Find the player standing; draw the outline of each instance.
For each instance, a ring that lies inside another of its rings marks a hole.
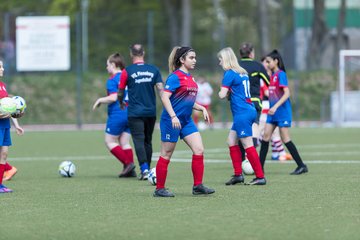
[[[144,62],[145,51],[141,44],[135,44],[130,47],[130,56],[132,59],[132,64],[126,67],[122,72],[119,87],[118,97],[121,104],[124,98],[124,92],[126,85],[128,88],[128,122],[141,172],[139,176],[139,180],[147,180],[153,152],[152,145],[152,136],[156,120],[156,96],[154,87],[156,87],[160,96],[161,96],[163,88],[162,78],[159,70],[154,66]]]
[[[191,116],[193,109],[203,112],[204,120],[209,121],[209,117],[206,108],[195,103],[198,88],[196,83],[189,71],[194,69],[196,64],[196,53],[191,47],[174,47],[169,57],[169,70],[170,74],[167,79],[164,91],[161,98],[164,107],[162,113],[160,122],[161,138],[161,151],[159,159],[156,166],[156,174],[157,180],[156,189],[154,193],[154,197],[174,197],[174,194],[166,189],[165,186],[169,163],[179,137],[189,146],[193,153],[192,158],[192,170],[194,183],[192,192],[194,195],[211,194],[216,191],[203,185],[204,165],[204,149],[201,137]]]
[[[114,53],[107,58],[107,66],[106,68],[110,76],[106,84],[107,96],[99,98],[96,100],[93,106],[93,111],[102,104],[108,104],[108,117],[105,132],[105,143],[108,149],[123,165],[123,171],[119,175],[119,177],[136,177],[134,161],[133,160],[133,154],[131,146],[129,142],[130,138],[130,130],[128,126],[127,113],[127,108],[121,109],[117,99],[118,86],[122,69],[124,69],[125,65],[123,58],[119,53]]]
[[[281,138],[297,165],[297,168],[289,174],[294,175],[299,175],[308,172],[308,168],[303,162],[299,154],[295,145],[291,140],[289,130],[291,126],[292,116],[292,111],[290,99],[290,92],[284,63],[280,54],[277,50],[274,50],[267,55],[266,59],[269,68],[273,74],[271,78],[269,89],[269,100],[270,106],[265,127],[263,139],[261,143],[260,158],[263,170],[269,145],[269,141],[273,132],[276,127],[279,127]]]
[[[24,113],[16,114],[6,114],[0,113],[0,193],[8,193],[13,191],[2,184],[7,161],[9,145],[10,147],[12,144],[10,132],[10,117],[15,127],[17,135],[24,135],[24,130],[19,124],[16,118],[20,118]],[[0,80],[0,99],[8,96],[5,84]],[[2,60],[0,62],[0,77],[2,78],[4,74],[4,69]]]
[[[253,185],[265,185],[266,181],[260,162],[258,154],[254,146],[252,138],[252,126],[256,118],[257,113],[251,101],[249,77],[248,76],[246,70],[239,66],[236,56],[232,49],[228,47],[221,50],[218,54],[219,64],[225,71],[219,96],[222,99],[226,98],[230,93],[230,104],[233,117],[233,124],[228,136],[227,140],[234,170],[234,174],[230,180],[225,185],[232,185],[245,182],[242,173],[242,162],[241,151],[238,143],[239,139],[244,147],[249,161],[255,173],[256,178],[246,184]]]

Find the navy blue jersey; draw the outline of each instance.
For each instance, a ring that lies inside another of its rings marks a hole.
[[[263,65],[260,63],[250,58],[242,58],[239,63],[241,67],[243,67],[248,73],[250,84],[250,88],[251,100],[254,101],[258,101],[255,99],[260,99],[260,80],[262,79],[267,86],[270,84],[270,78],[267,73]]]
[[[119,86],[120,89],[125,89],[126,85],[128,88],[128,117],[152,117],[156,116],[156,97],[154,88],[156,84],[162,82],[162,78],[159,70],[154,66],[140,62],[127,66],[122,72],[120,81]]]

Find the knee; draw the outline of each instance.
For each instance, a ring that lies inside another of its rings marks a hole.
[[[8,156],[8,153],[6,152],[2,152],[0,155],[0,163],[5,164]]]
[[[193,154],[196,155],[203,155],[204,153],[204,147],[200,146],[196,147],[193,149]]]

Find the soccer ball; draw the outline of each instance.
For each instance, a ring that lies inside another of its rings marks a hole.
[[[75,164],[70,161],[64,161],[59,165],[59,169],[58,170],[60,175],[64,177],[73,177],[75,175],[76,169]]]
[[[152,185],[156,185],[156,168],[152,168],[149,173],[148,176],[148,180]]]
[[[16,112],[17,108],[16,102],[12,98],[8,97],[5,97],[0,99],[0,112],[4,114],[12,114]]]
[[[249,159],[245,159],[242,163],[242,168],[243,172],[247,175],[251,175],[254,174],[254,171],[249,161],[247,160]]]
[[[19,113],[23,113],[25,110],[27,106],[26,103],[26,101],[24,100],[25,99],[19,96],[15,96],[11,98],[15,101],[16,105],[16,112]]]

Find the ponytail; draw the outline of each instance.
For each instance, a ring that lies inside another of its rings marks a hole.
[[[280,54],[277,49],[275,49],[267,55],[269,57],[275,60],[275,59],[278,60],[278,65],[279,69],[280,69],[285,72],[286,72],[286,71],[285,67],[284,62]]]

